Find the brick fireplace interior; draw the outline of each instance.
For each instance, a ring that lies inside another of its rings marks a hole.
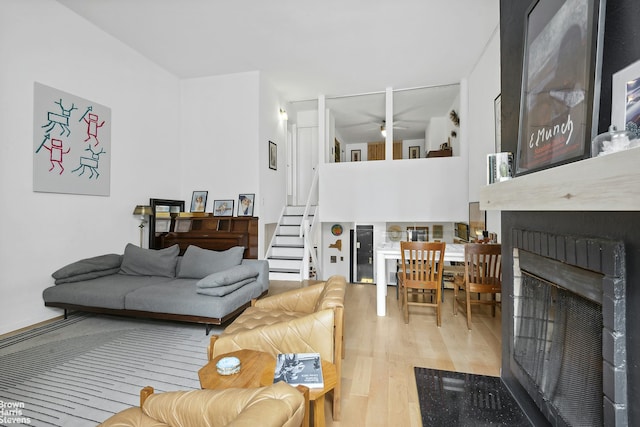
[[[583,280],[601,288],[599,303],[588,296],[581,305],[590,307],[577,323],[584,327],[569,337],[599,335],[593,332],[600,329],[604,332],[592,343],[590,353],[600,358],[594,361],[582,351],[564,356],[565,371],[574,370],[580,381],[587,381],[590,374],[596,372],[593,381],[602,385],[602,396],[595,392],[593,402],[606,402],[594,414],[597,425],[640,425],[640,406],[633,403],[640,401],[640,335],[636,326],[640,319],[640,284],[640,212],[616,210],[615,204],[603,204],[603,208],[587,212],[576,210],[561,211],[555,210],[544,211],[527,209],[525,197],[517,210],[502,210],[501,240],[503,245],[502,380],[534,425],[578,425],[581,421],[567,422],[557,415],[541,397],[530,391],[531,372],[523,374],[522,365],[531,364],[515,352],[527,347],[523,342],[533,340],[526,329],[513,316],[521,316],[514,307],[514,300],[523,298],[518,254],[525,251],[526,263],[539,264],[535,257],[542,251],[545,258],[561,264],[570,264],[578,269],[592,272],[594,276]],[[502,150],[516,153],[517,148],[521,81],[526,12],[536,0],[500,0],[501,25]],[[640,27],[636,24],[640,12],[640,3],[636,0],[608,1],[606,12],[598,132],[606,132],[611,121],[611,75],[640,59]],[[586,266],[565,261],[567,247],[551,249],[555,254],[549,257],[549,240],[589,242],[592,249],[595,241],[604,244],[596,252],[603,255],[599,266]],[[554,306],[549,309],[537,309],[537,313],[550,311],[551,324],[558,325],[563,311]],[[535,279],[549,280],[535,277],[531,286],[535,301],[541,299]],[[562,289],[548,299],[556,303],[567,291]],[[621,258],[607,258],[612,247],[618,248]],[[607,287],[620,276],[624,276],[622,287]],[[582,383],[563,385],[569,395],[572,388],[582,387]],[[612,323],[623,329],[614,333],[607,331]],[[543,388],[551,379],[542,378]],[[555,252],[566,253],[557,259]],[[554,270],[556,263],[546,267],[542,267]],[[613,343],[613,337],[623,337]],[[522,335],[517,349],[518,335]],[[595,321],[589,320],[594,312]],[[523,370],[536,371],[530,367]],[[598,377],[598,366],[602,367]]]

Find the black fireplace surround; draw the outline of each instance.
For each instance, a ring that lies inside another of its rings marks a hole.
[[[513,269],[512,291],[503,304],[503,310],[508,300],[514,321],[503,335],[503,347],[509,346],[509,371],[535,404],[541,414],[555,426],[609,425],[628,426],[626,335],[626,272],[624,244],[618,241],[582,236],[563,235],[513,228],[509,244]]]
[[[542,426],[550,424],[518,379],[513,366],[515,362],[512,357],[513,317],[514,313],[512,303],[514,293],[513,248],[520,244],[518,234],[523,231],[558,236],[570,236],[597,240],[601,239],[621,243],[625,254],[621,261],[625,266],[626,288],[620,298],[626,307],[626,318],[622,322],[626,329],[626,383],[627,421],[615,425],[640,426],[640,383],[640,321],[640,212],[628,212],[616,211],[614,206],[603,207],[606,211],[589,212],[571,211],[526,211],[526,194],[523,194],[522,210],[501,212],[501,241],[503,246],[502,365],[502,380],[535,426]],[[502,150],[515,153],[517,149],[521,81],[526,12],[536,0],[500,0],[501,88],[502,116]],[[637,18],[640,14],[640,2],[636,0],[608,0],[606,7],[598,133],[606,132],[611,121],[611,79],[613,74],[640,59],[640,27],[637,23]],[[611,419],[605,412],[603,420],[603,425],[609,425]]]

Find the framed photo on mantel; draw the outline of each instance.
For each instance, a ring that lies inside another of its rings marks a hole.
[[[527,12],[520,115],[520,124],[516,164],[516,176],[581,159],[590,156],[590,142],[597,134],[601,57],[601,47],[598,41],[603,29],[604,14],[602,13],[605,0],[537,0]]]

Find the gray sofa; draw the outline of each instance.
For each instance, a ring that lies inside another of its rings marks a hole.
[[[252,299],[265,295],[269,285],[267,260],[242,259],[244,248],[236,247],[221,252],[202,249],[195,246],[189,246],[183,256],[179,256],[179,249],[177,245],[161,250],[142,249],[129,243],[122,255],[110,254],[84,259],[65,266],[52,274],[56,284],[43,290],[44,306],[63,308],[66,316],[68,310],[74,310],[202,323],[209,325],[219,325],[233,318],[249,306]]]

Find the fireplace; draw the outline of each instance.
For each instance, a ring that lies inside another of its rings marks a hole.
[[[523,373],[514,357],[515,274],[513,254],[517,248],[519,264],[523,251],[547,258],[555,258],[547,243],[550,235],[563,241],[566,260],[554,259],[559,262],[602,274],[602,347],[605,358],[614,361],[602,369],[603,390],[616,397],[606,407],[603,399],[602,425],[640,425],[640,405],[632,404],[640,399],[640,333],[636,327],[640,320],[640,294],[640,230],[640,175],[637,165],[640,161],[640,151],[626,151],[551,168],[490,186],[489,191],[480,190],[481,207],[486,210],[501,211],[501,241],[503,246],[502,365],[501,378],[535,426],[551,423],[536,402],[521,381]],[[502,137],[502,151],[517,152],[521,96],[526,13],[537,0],[501,0],[500,4]],[[640,28],[634,19],[640,12],[640,3],[636,0],[620,0],[606,4],[604,43],[600,80],[600,99],[598,123],[598,133],[605,132],[611,123],[612,97],[612,75],[640,58]],[[579,243],[590,240],[608,242],[613,251],[621,241],[619,257],[603,256],[602,265],[607,271],[581,264],[590,255],[593,247]],[[612,267],[617,268],[617,273],[610,273]]]
[[[638,232],[627,227],[639,218],[637,212],[502,212],[503,276],[503,348],[502,379],[533,424],[561,426],[582,425],[631,426],[636,415],[630,404],[635,393],[637,363],[633,362],[636,333],[626,328],[627,324],[632,325],[637,315],[626,310],[633,287],[629,288],[637,274],[627,259],[635,260],[640,237]]]
[[[592,425],[627,425],[625,303],[625,279],[624,248],[622,243],[608,240],[514,229],[512,233],[513,273],[513,329],[509,340],[512,350],[511,369],[515,377],[551,425],[565,426]]]

